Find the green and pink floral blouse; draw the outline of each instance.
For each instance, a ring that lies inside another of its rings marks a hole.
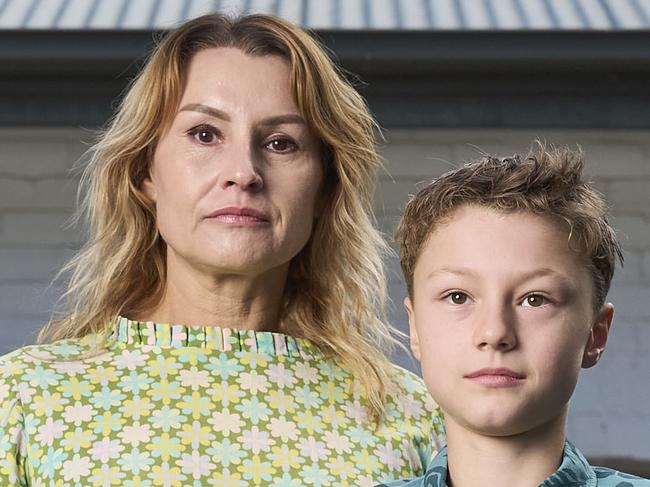
[[[116,486],[368,486],[398,478],[422,475],[436,448],[436,434],[441,431],[441,418],[420,379],[405,370],[395,369],[400,391],[387,399],[385,420],[376,431],[368,416],[365,398],[358,380],[307,341],[276,333],[137,322],[119,317],[105,352],[88,357],[94,339],[67,340],[48,345],[25,347],[0,358],[0,486],[52,486],[63,487]]]

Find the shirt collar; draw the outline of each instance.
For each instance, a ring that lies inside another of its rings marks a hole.
[[[538,486],[541,487],[559,487],[564,486],[579,487],[595,487],[597,484],[596,476],[593,470],[585,458],[577,448],[570,441],[565,441],[562,462],[558,469],[549,477]],[[448,471],[447,449],[445,446],[436,456],[429,465],[426,472],[421,485],[429,487],[448,487],[446,482]]]
[[[324,357],[321,351],[308,340],[274,332],[247,330],[206,325],[188,326],[184,325],[131,320],[125,317],[118,316],[112,331],[111,340],[119,346],[130,348],[139,347],[151,347],[185,349],[189,347],[201,349],[206,353],[210,351],[221,352],[231,352],[247,354],[255,354],[259,353],[275,356],[283,355],[290,357],[306,359]]]
[[[448,473],[448,466],[447,447],[444,447],[435,457],[428,466],[422,482],[422,486],[433,487],[448,487],[446,481]]]
[[[558,470],[545,480],[539,487],[579,486],[592,487],[597,486],[597,479],[594,471],[580,451],[569,441],[565,441],[562,461]]]

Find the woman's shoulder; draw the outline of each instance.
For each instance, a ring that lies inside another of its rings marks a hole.
[[[19,381],[24,374],[31,373],[35,370],[65,368],[67,363],[74,362],[85,356],[92,351],[94,341],[90,338],[67,339],[48,344],[32,345],[24,346],[4,355],[0,356],[0,381],[14,380]]]
[[[393,374],[392,379],[397,386],[400,393],[407,394],[412,394],[420,396],[424,395],[424,396],[430,397],[422,378],[413,372],[393,363],[392,368]]]
[[[392,379],[394,386],[392,394],[396,400],[401,401],[413,400],[421,402],[429,412],[433,412],[437,411],[437,406],[431,397],[422,378],[413,372],[394,364],[392,366],[393,370]]]
[[[431,397],[422,378],[412,372],[397,365],[393,365],[393,372],[392,379],[395,386],[389,394],[389,400],[398,405],[398,408],[407,416],[423,424],[428,428],[432,428],[437,434],[442,435],[444,430],[442,420],[442,415],[438,406]]]
[[[397,365],[392,365],[392,386],[389,390],[387,398],[385,411],[386,425],[410,437],[416,446],[419,463],[422,468],[414,471],[423,471],[435,452],[439,450],[445,435],[441,411],[430,395],[422,379],[416,374]]]

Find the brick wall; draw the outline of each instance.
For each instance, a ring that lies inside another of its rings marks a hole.
[[[535,136],[559,143],[581,144],[587,153],[587,170],[613,207],[614,222],[625,248],[626,268],[618,272],[609,297],[618,308],[607,351],[599,366],[584,372],[572,403],[568,434],[590,456],[622,456],[650,460],[650,307],[645,306],[650,294],[650,131],[629,132],[595,131],[422,130],[389,132],[383,151],[389,173],[383,173],[376,201],[376,210],[383,229],[390,236],[406,199],[416,185],[454,166],[457,162],[476,157],[477,148],[500,155],[524,151]],[[57,270],[78,245],[80,237],[76,231],[65,226],[74,205],[77,178],[68,171],[86,147],[81,141],[91,141],[92,133],[83,130],[26,128],[22,129],[0,129],[0,355],[32,341],[34,333],[46,320],[50,309],[61,290],[48,285]],[[397,260],[389,261],[391,297],[396,303],[391,313],[394,324],[404,329],[406,320],[400,304],[405,293]],[[412,369],[417,367],[408,357],[399,353],[394,360]]]
[[[63,129],[24,128],[24,129],[0,129],[0,354],[33,341],[35,332],[47,319],[53,303],[61,290],[50,286],[53,277],[78,244],[78,233],[66,226],[75,203],[77,180],[70,172],[71,166],[85,149],[80,139],[91,139],[90,134],[79,130]]]

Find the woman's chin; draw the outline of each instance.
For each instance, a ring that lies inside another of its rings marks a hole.
[[[207,256],[198,262],[200,269],[210,274],[227,276],[228,275],[252,276],[262,274],[280,266],[277,264],[266,259],[262,256],[252,256],[248,258],[241,256],[227,258],[223,258],[220,254],[219,256]]]
[[[288,266],[290,258],[263,247],[252,245],[244,245],[233,248],[228,245],[224,245],[217,248],[204,247],[198,252],[183,257],[179,255],[180,260],[186,261],[190,267],[196,269],[202,273],[225,276],[230,275],[255,276],[276,270],[280,271]]]

